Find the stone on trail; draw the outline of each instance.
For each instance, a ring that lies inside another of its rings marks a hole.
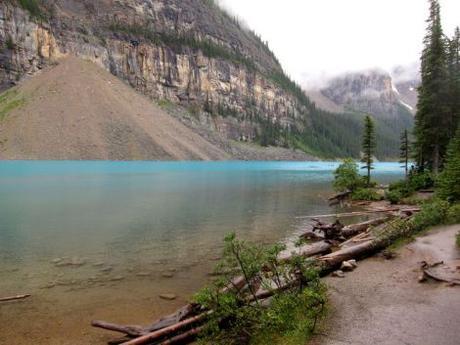
[[[332,274],[333,277],[344,278],[345,276],[344,272],[341,270],[336,270],[338,271],[334,271]]]
[[[357,268],[358,264],[357,266],[357,261],[354,259],[350,259],[352,260],[348,260],[348,264],[349,263],[355,268]]]
[[[352,260],[348,261],[344,261],[342,262],[340,270],[345,271],[351,271],[355,269],[357,267],[356,262],[355,260]],[[354,263],[351,262],[354,261]]]

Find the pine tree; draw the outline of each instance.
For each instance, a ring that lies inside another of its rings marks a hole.
[[[449,139],[448,129],[449,119],[450,118],[448,100],[448,76],[446,42],[442,30],[440,14],[440,6],[437,0],[429,0],[430,4],[430,15],[428,21],[427,35],[424,40],[425,47],[422,54],[421,61],[421,84],[418,90],[419,96],[415,121],[415,127],[414,131],[415,139],[414,147],[415,159],[420,170],[428,168],[437,173],[442,165],[443,159]]]
[[[437,191],[440,197],[448,200],[452,202],[460,201],[460,127],[456,130],[456,134],[451,141],[449,145],[445,167],[444,171],[439,176],[437,185],[438,189]]]
[[[363,155],[361,161],[365,165],[361,168],[367,170],[367,175],[366,180],[368,188],[370,183],[371,170],[373,170],[373,156],[375,148],[375,131],[374,124],[370,116],[368,114],[364,120],[364,129],[362,145]]]
[[[454,34],[452,38],[449,42],[448,48],[448,52],[449,96],[449,107],[450,113],[449,136],[451,139],[455,135],[460,119],[460,28],[457,27]]]
[[[409,152],[410,145],[408,136],[408,132],[406,128],[402,133],[401,136],[400,157],[400,163],[404,165],[401,167],[405,168],[405,175],[407,179],[408,173],[408,166],[410,153]]]

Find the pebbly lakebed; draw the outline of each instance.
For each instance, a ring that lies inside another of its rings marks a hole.
[[[303,229],[308,221],[304,216],[331,212],[326,199],[332,194],[331,183],[337,162],[132,162],[82,161],[0,161],[0,297],[22,293],[33,294],[27,301],[0,304],[0,344],[99,344],[113,338],[109,334],[90,328],[91,319],[103,319],[125,324],[144,324],[175,309],[213,277],[209,275],[221,252],[223,236],[234,230],[241,238],[262,243],[284,241]],[[400,178],[403,172],[398,163],[377,163],[373,177],[383,184]],[[178,297],[171,301],[161,299],[160,294],[172,294]]]

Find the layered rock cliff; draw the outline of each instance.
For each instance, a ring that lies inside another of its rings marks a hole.
[[[301,128],[309,110],[289,89],[280,84],[287,81],[279,64],[268,48],[256,35],[241,27],[237,21],[218,8],[212,1],[200,0],[119,0],[79,1],[75,0],[33,1],[38,7],[21,7],[13,0],[0,3],[0,85],[4,89],[14,84],[25,76],[33,74],[59,57],[72,54],[92,61],[124,80],[139,91],[156,99],[162,99],[207,111],[220,117],[215,121],[217,130],[234,139],[255,139],[259,122],[253,119],[268,119],[286,128],[294,125]],[[228,122],[223,118],[230,114],[234,120]]]

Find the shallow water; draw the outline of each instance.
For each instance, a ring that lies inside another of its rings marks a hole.
[[[305,226],[305,219],[295,217],[328,212],[327,199],[331,192],[330,183],[337,163],[325,162],[36,162],[0,162],[0,296],[31,292],[30,300],[0,305],[0,344],[58,344],[97,344],[112,338],[107,333],[91,329],[89,323],[91,319],[100,318],[123,323],[145,323],[157,316],[171,311],[205,283],[219,253],[223,236],[233,230],[244,238],[260,242],[273,242],[287,239]],[[401,177],[402,172],[397,163],[377,163],[375,177],[382,183]],[[159,299],[158,294],[166,292],[179,295],[176,301],[166,302]]]

